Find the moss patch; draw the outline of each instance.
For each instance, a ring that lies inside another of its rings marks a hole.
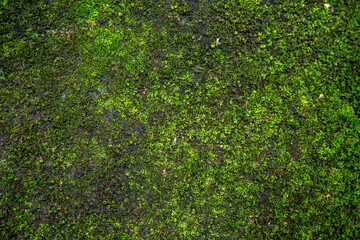
[[[321,238],[346,239],[359,237],[359,106],[360,96],[358,28],[359,4],[354,1],[339,2],[328,8],[321,2],[253,0],[243,1],[120,1],[113,0],[93,1],[43,1],[31,4],[24,1],[5,1],[1,7],[1,40],[2,47],[0,82],[1,113],[0,170],[2,182],[0,190],[1,239],[34,238],[145,239],[279,239],[284,238],[317,239]]]

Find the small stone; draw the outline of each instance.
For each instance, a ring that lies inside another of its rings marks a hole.
[[[324,97],[323,93],[322,95],[321,93],[318,98],[320,99]]]
[[[324,5],[328,10],[329,8],[330,13],[333,13],[334,11],[334,7],[332,5],[328,4],[325,3]]]

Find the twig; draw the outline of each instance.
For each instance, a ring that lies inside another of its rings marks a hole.
[[[4,70],[10,74],[12,73],[3,67],[0,68],[3,70]]]

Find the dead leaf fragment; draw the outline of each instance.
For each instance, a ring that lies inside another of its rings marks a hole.
[[[55,203],[54,206],[55,206],[57,210],[61,210],[61,205],[57,203]]]
[[[259,215],[250,215],[249,218],[249,222],[252,224],[256,223],[258,216]]]
[[[167,177],[168,175],[166,171],[166,168],[164,168],[162,174],[164,177]]]

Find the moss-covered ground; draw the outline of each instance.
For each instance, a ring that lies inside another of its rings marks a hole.
[[[0,111],[0,239],[360,239],[360,229],[360,161],[360,80],[359,73],[360,3],[356,0],[309,0],[166,0],[85,0],[75,1],[55,0],[23,1],[1,0]]]

